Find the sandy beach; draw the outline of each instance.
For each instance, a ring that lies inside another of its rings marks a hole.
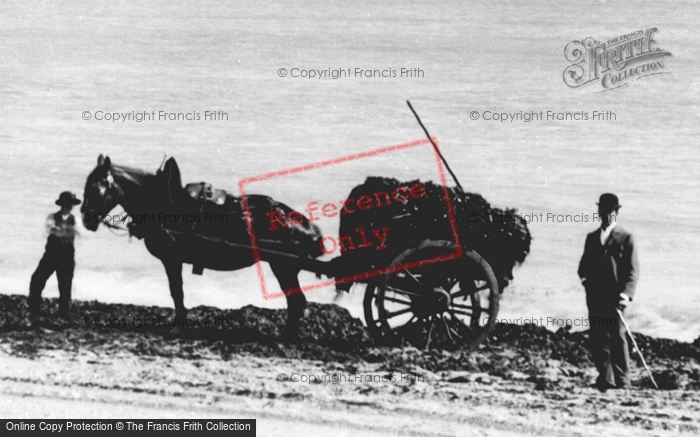
[[[563,435],[587,436],[613,432],[617,435],[696,435],[700,430],[700,384],[699,345],[641,336],[637,337],[663,390],[654,390],[638,361],[634,367],[633,388],[602,393],[588,386],[595,376],[584,345],[586,333],[551,332],[534,326],[499,326],[478,350],[419,350],[412,347],[393,348],[375,346],[365,335],[360,321],[338,306],[311,304],[302,325],[302,342],[294,345],[277,340],[285,312],[251,307],[225,311],[210,307],[193,308],[189,317],[194,320],[219,320],[217,327],[189,327],[180,339],[171,337],[168,326],[115,325],[114,321],[145,320],[153,316],[167,320],[173,313],[167,308],[76,302],[72,316],[65,319],[52,316],[57,302],[46,299],[43,316],[30,317],[24,309],[24,296],[0,296],[0,381],[4,418],[71,418],[77,410],[85,418],[257,418],[258,435],[412,435],[431,436],[464,435],[516,436],[525,435]]]

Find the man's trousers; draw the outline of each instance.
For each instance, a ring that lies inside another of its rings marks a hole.
[[[47,281],[51,275],[55,272],[58,280],[59,298],[59,311],[63,313],[67,312],[70,307],[72,282],[75,266],[73,245],[66,247],[58,247],[48,244],[46,250],[37,268],[31,277],[28,303],[30,311],[38,312],[41,304],[41,295]]]
[[[599,373],[597,384],[601,386],[614,387],[626,387],[630,385],[629,367],[629,352],[625,328],[614,305],[607,305],[602,308],[589,305],[590,341],[590,347],[595,365]]]

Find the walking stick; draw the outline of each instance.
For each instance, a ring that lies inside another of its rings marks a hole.
[[[655,388],[659,390],[659,388],[654,378],[652,373],[647,364],[642,354],[640,349],[637,344],[620,309],[616,309],[617,312],[622,322],[625,329],[632,341],[633,345],[637,351],[638,354]]]

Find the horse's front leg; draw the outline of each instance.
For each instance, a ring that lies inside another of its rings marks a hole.
[[[170,291],[174,302],[177,325],[173,331],[175,333],[179,332],[178,326],[184,327],[187,314],[187,310],[184,304],[184,297],[182,271],[182,262],[169,259],[162,259],[168,278]]]

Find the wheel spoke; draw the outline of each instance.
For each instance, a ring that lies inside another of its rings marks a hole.
[[[411,273],[409,269],[406,269],[405,272],[406,273],[416,282],[420,285],[422,286],[423,285],[413,273]]]
[[[425,348],[426,350],[430,348],[429,347],[431,341],[432,333],[434,326],[434,322],[435,321],[431,320],[431,325],[428,334],[428,336]]]
[[[450,341],[454,343],[455,340],[454,339],[452,336],[451,331],[452,331],[450,327],[448,325],[447,320],[443,317],[441,317],[441,321],[442,320],[445,327],[445,330],[450,340]]]
[[[458,317],[456,317],[456,315],[451,312],[453,311],[448,311],[448,312],[450,315],[450,320],[456,325],[466,326],[468,327],[464,322],[463,320]]]
[[[455,316],[458,314],[469,317],[472,317],[474,314],[475,313],[463,311],[459,309],[451,308],[450,307],[449,312]]]
[[[413,304],[409,301],[407,301],[400,299],[398,299],[394,297],[385,296],[384,298],[385,300],[409,306]]]
[[[465,297],[470,295],[490,288],[488,284],[481,287],[475,287],[469,290],[460,290],[455,293],[451,295],[453,299],[454,298],[465,296]]]
[[[401,289],[388,285],[387,284],[386,289],[395,293],[402,294],[404,294],[410,296],[420,297],[420,294],[414,292]]]
[[[411,312],[411,308],[406,308],[404,309],[388,313],[386,313],[384,319],[387,320],[394,317]]]
[[[458,317],[459,313],[454,311],[455,310],[450,309],[449,312],[454,320],[455,320],[455,322],[465,326],[470,329],[473,325],[472,326],[473,321],[474,323],[475,317],[477,322],[480,322],[479,315],[469,314],[462,314],[464,315],[468,317],[469,317],[469,325],[468,325],[462,320]]]
[[[453,301],[451,304],[452,307],[457,308],[468,310],[473,310],[474,308],[470,305],[460,304]]]
[[[445,282],[445,286],[443,287],[445,291],[450,292],[458,282],[459,282],[457,278],[452,277],[448,277]]]

